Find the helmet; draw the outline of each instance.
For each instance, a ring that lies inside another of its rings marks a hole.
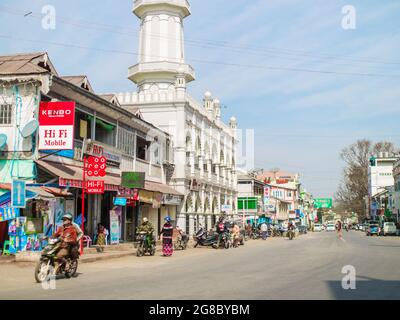
[[[171,220],[171,219],[168,215],[167,218],[166,216],[164,220],[167,222],[170,222]]]
[[[72,221],[73,219],[72,215],[69,213],[65,213],[62,217],[62,219],[67,219]]]
[[[146,222],[148,222],[148,218],[146,217],[144,217],[143,220],[144,224]]]

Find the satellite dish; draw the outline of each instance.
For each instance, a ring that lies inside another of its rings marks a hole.
[[[35,133],[35,132],[38,128],[39,127],[39,123],[36,119],[32,119],[25,125],[21,131],[21,134],[23,138],[26,138],[30,136]]]
[[[0,150],[2,150],[7,143],[7,135],[3,134],[0,134]]]

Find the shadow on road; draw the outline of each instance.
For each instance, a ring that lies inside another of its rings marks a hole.
[[[327,284],[334,296],[334,299],[341,300],[348,300],[357,299],[362,300],[375,299],[373,300],[380,299],[396,300],[400,299],[400,281],[394,280],[384,280],[361,276],[357,276],[356,289],[350,289],[346,290],[342,288],[342,281],[327,281]]]

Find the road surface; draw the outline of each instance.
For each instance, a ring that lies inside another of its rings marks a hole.
[[[80,265],[78,277],[71,279],[57,279],[55,290],[44,290],[41,285],[34,282],[32,265],[10,264],[0,265],[0,299],[185,299],[237,300],[248,299],[400,299],[400,237],[366,237],[364,233],[356,231],[344,232],[344,241],[338,239],[335,232],[324,232],[302,235],[292,241],[281,238],[273,238],[266,241],[254,240],[248,241],[245,246],[236,249],[224,250],[215,250],[207,248],[190,249],[184,252],[178,252],[169,258],[159,256],[137,258],[135,256]],[[342,268],[348,265],[355,266],[356,278],[356,290],[343,290],[342,285]]]

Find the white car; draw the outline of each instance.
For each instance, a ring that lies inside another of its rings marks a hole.
[[[335,225],[336,224],[328,224],[326,228],[326,231],[335,231],[336,230]]]
[[[384,222],[382,233],[385,236],[389,234],[394,235],[396,235],[397,231],[396,224],[395,226],[394,222]]]
[[[322,225],[320,224],[314,224],[314,232],[321,232],[322,230]]]

